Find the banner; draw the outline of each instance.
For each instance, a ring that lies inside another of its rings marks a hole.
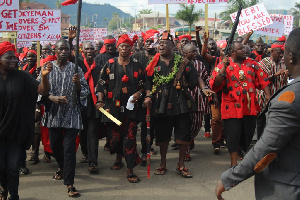
[[[18,31],[18,27],[19,7],[19,0],[0,0],[0,11],[1,15],[0,22],[0,29],[1,33],[3,30],[4,32],[11,31]]]
[[[291,15],[284,15],[278,14],[279,17],[283,17],[284,19],[284,26],[285,24],[284,29],[284,33],[285,35],[289,35],[290,33],[293,29],[293,18],[295,18]]]
[[[18,40],[17,45],[17,47],[18,49],[23,47],[27,47],[28,48],[32,46],[32,42],[19,42]]]
[[[188,3],[188,0],[148,0],[148,4],[184,4]]]
[[[239,24],[237,28],[237,31],[240,36],[245,34],[253,30],[253,31],[258,29],[269,25],[273,23],[271,17],[262,3],[260,3],[242,10],[241,15],[239,19]],[[234,13],[230,15],[232,21],[235,21],[237,13],[237,12]]]
[[[271,14],[270,16],[273,22],[273,24],[264,27],[256,30],[255,33],[255,34],[268,35],[268,36],[281,37],[284,33],[284,29],[285,25],[284,22],[284,18],[274,14]]]
[[[80,37],[79,39],[80,43],[84,41],[94,41],[94,28],[87,28],[83,29],[80,29]]]
[[[61,11],[59,10],[20,10],[19,12],[18,37],[18,41],[48,41],[59,40],[61,37]]]
[[[95,41],[104,40],[104,39],[107,35],[107,29],[105,28],[95,28],[94,31],[94,39]]]
[[[228,0],[188,0],[188,3],[191,4],[218,4],[225,3],[226,5],[227,1]]]

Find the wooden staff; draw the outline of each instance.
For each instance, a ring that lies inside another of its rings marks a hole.
[[[147,143],[147,178],[150,178],[150,162],[151,164],[150,155],[151,143],[150,128],[150,107],[147,107],[146,124],[147,122],[147,139],[146,137]]]

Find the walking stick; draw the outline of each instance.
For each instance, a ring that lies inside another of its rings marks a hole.
[[[147,138],[146,136],[147,144],[147,178],[150,178],[150,161],[151,163],[150,156],[151,143],[150,128],[150,107],[147,107],[146,124],[147,122]]]

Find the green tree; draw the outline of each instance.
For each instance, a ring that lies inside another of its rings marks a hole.
[[[300,27],[300,3],[295,2],[297,3],[295,3],[295,8],[292,8],[292,13],[294,17],[294,27]]]
[[[107,29],[108,18],[106,17],[104,17],[105,26]]]
[[[230,14],[231,14],[238,11],[240,3],[244,9],[245,8],[246,8],[254,5],[259,3],[259,0],[228,0],[227,3],[228,1],[227,9],[224,11],[220,13],[219,17],[224,20],[230,20]]]
[[[139,13],[138,18],[141,18],[141,14],[149,14],[153,13],[152,9],[143,9],[138,11]]]
[[[119,14],[115,12],[115,13],[112,14],[112,18],[109,22],[108,25],[108,29],[111,30],[117,30],[119,26],[119,20],[120,22]]]
[[[61,5],[62,1],[60,0],[56,0],[56,5],[57,9],[61,9]]]
[[[199,20],[199,16],[202,14],[203,10],[199,10],[197,12],[195,9],[195,4],[188,5],[184,4],[180,4],[180,10],[178,10],[175,17],[187,23],[189,27],[189,34],[191,34],[191,27],[193,24]]]

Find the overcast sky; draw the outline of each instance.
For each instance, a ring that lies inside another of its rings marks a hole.
[[[165,13],[165,6],[161,4],[153,5],[148,5],[148,0],[95,0],[83,0],[83,2],[92,3],[97,3],[102,4],[107,3],[112,5],[124,11],[125,12],[130,13],[133,17],[137,12],[138,14],[138,10],[145,9],[152,9],[153,11],[157,11]],[[298,0],[261,0],[261,2],[265,4],[266,9],[285,9],[289,10],[289,9],[294,7],[296,1],[300,1]],[[209,17],[213,17],[216,12],[217,14],[225,10],[226,6],[225,4],[221,4],[215,5],[209,4],[208,7],[209,13]],[[178,9],[179,9],[179,5],[176,5],[172,4],[170,5],[169,6],[169,10],[170,14],[175,14]],[[204,11],[204,4],[197,4],[196,7],[198,9],[203,9]]]

